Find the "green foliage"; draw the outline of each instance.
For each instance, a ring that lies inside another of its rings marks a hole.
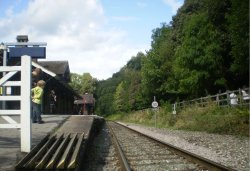
[[[197,15],[195,13],[186,23],[183,32],[185,33],[183,38],[182,45],[177,48],[175,56],[176,56],[175,65],[175,73],[176,77],[179,81],[179,91],[184,93],[191,94],[196,97],[203,95],[206,91],[211,92],[216,86],[221,87],[224,82],[217,80],[222,80],[224,78],[222,70],[223,62],[223,56],[221,55],[223,50],[221,46],[222,42],[221,42],[219,37],[219,33],[216,29],[208,20],[205,13]]]
[[[240,1],[236,0],[185,0],[183,5],[178,11],[169,24],[163,23],[152,31],[152,35],[151,48],[144,54],[140,52],[134,57],[118,72],[113,75],[110,79],[99,82],[95,93],[97,97],[97,111],[102,115],[108,115],[117,112],[126,112],[133,111],[149,107],[154,96],[161,104],[167,101],[171,103],[178,100],[190,99],[232,89],[238,89],[249,84],[249,8],[248,1],[244,0]],[[169,115],[172,125],[176,119]]]
[[[177,115],[173,115],[171,111],[169,111],[170,107],[167,103],[165,107],[164,105],[160,110],[155,112],[151,109],[138,111],[126,114],[119,114],[111,115],[107,118],[112,118],[113,120],[132,123],[141,124],[149,126],[155,126],[155,114],[156,116],[156,127],[167,128],[181,130],[201,131],[210,133],[227,134],[235,135],[239,136],[249,136],[249,112],[247,108],[220,108],[212,104],[204,108],[194,106],[181,111]]]
[[[196,107],[196,108],[195,112],[193,108],[194,107],[186,109],[182,111],[178,114],[176,123],[173,127],[176,129],[185,129],[195,131],[205,131],[211,133],[231,134],[236,135],[240,135],[249,136],[249,122],[248,117],[249,119],[249,113],[247,109],[245,108],[220,108],[215,105],[211,105],[204,108],[202,108]]]
[[[127,68],[131,70],[140,71],[141,69],[141,61],[144,56],[146,56],[141,52],[137,52],[139,53],[135,56],[137,57],[132,57],[128,62],[126,66]]]
[[[126,92],[124,88],[124,82],[122,82],[117,86],[114,96],[114,107],[115,111],[119,113],[120,112],[126,112],[126,102],[125,100]]]
[[[153,96],[156,96],[157,98],[164,99],[169,92],[174,91],[174,87],[175,81],[172,76],[172,65],[174,48],[171,39],[171,27],[164,24],[163,23],[161,28],[159,28],[155,29],[152,36],[153,40],[151,44],[152,45],[152,49],[151,50],[147,52],[147,54],[146,58],[143,58],[142,69],[142,84],[144,93],[146,94],[148,98],[148,103],[151,99],[152,101]]]
[[[95,112],[99,114],[100,115],[105,116],[110,114],[115,113],[114,105],[113,104],[114,98],[114,94],[119,83],[121,79],[122,78],[118,77],[118,74],[114,74],[113,77],[106,80],[100,81],[97,83],[96,92],[95,90],[96,98],[96,107]]]
[[[229,29],[231,44],[231,50],[230,54],[232,57],[232,62],[230,68],[231,73],[232,71],[232,79],[235,83],[233,88],[236,88],[243,85],[249,85],[249,1],[247,0],[240,0],[242,1],[235,0],[231,0],[232,5],[230,13],[227,16],[229,24],[228,31]]]
[[[71,73],[71,82],[69,84],[74,90],[80,94],[90,93],[93,94],[95,90],[97,82],[97,79],[93,78],[90,74],[91,73],[83,73],[83,75],[80,75],[75,73]]]
[[[74,90],[80,94],[82,94],[81,90],[80,92],[83,82],[82,84],[82,79],[80,75],[75,73],[72,73],[70,74],[71,80],[69,84]]]
[[[126,112],[141,109],[145,107],[145,104],[141,89],[141,71],[140,73],[142,57],[143,58],[145,57],[143,53],[139,52],[136,56],[131,58],[125,66],[117,73],[113,74],[112,78],[98,82],[96,92],[97,99],[96,108],[96,112],[103,116],[111,114],[115,112]]]
[[[85,73],[82,75],[82,79],[83,85],[82,83],[81,91],[84,93],[88,93],[93,94],[95,90],[97,81],[98,80],[94,78],[89,74],[91,73]]]
[[[123,119],[125,115],[122,113],[119,113],[115,114],[109,115],[105,118],[108,120],[114,121],[121,120],[122,117]]]

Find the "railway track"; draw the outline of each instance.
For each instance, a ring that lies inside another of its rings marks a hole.
[[[118,150],[117,151],[123,170],[155,170],[159,171],[164,170],[181,170],[198,171],[213,170],[211,171],[220,170],[233,170],[226,167],[208,160],[174,147],[173,146],[146,136],[140,133],[134,131],[119,124],[112,122],[108,122],[108,126],[112,135],[114,143],[118,145]]]
[[[147,136],[114,122],[92,122],[97,127],[92,132],[88,129],[85,130],[84,126],[80,127],[78,126],[82,124],[89,128],[92,120],[85,122],[87,118],[76,117],[72,117],[58,130],[52,135],[48,135],[29,153],[17,164],[16,169],[17,171],[36,170],[58,170],[87,171],[101,170],[104,171],[124,171],[137,170],[142,171],[153,170],[162,171],[160,170],[197,171],[204,171],[209,170],[213,171],[220,170],[233,170],[187,152],[160,141]]]
[[[100,170],[107,171],[121,171],[122,169],[120,164],[119,163],[119,159],[114,145],[110,136],[109,131],[106,124],[103,124],[103,126],[96,134],[91,144],[86,153],[86,155],[83,159],[83,169],[81,170],[88,171]]]

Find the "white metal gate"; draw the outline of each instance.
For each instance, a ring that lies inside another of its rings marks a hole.
[[[20,101],[20,109],[18,110],[8,109],[0,109],[0,116],[9,123],[5,124],[0,124],[0,128],[20,128],[21,132],[21,151],[24,152],[30,152],[31,148],[31,93],[31,57],[26,55],[25,55],[21,57],[21,66],[0,66],[0,72],[7,73],[1,78],[0,79],[0,86],[5,87],[21,86],[20,87],[20,95],[8,95],[4,94],[0,95],[0,100],[2,103],[6,103],[8,101]],[[15,75],[17,72],[21,72],[21,80],[19,81],[8,81],[11,77]],[[10,117],[13,116],[17,116],[19,115],[20,117],[20,123],[18,123]]]

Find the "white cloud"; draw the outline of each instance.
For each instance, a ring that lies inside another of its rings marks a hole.
[[[102,6],[98,0],[76,0],[72,1],[64,0],[55,0],[51,1],[45,0],[34,0],[30,1],[26,9],[19,13],[9,12],[8,19],[0,18],[0,33],[1,41],[7,42],[11,42],[15,41],[16,35],[23,34],[29,35],[30,42],[47,42],[47,60],[68,60],[69,62],[71,72],[76,72],[80,74],[88,72],[94,77],[100,79],[105,79],[112,76],[113,73],[118,71],[121,67],[125,65],[127,61],[141,49],[127,45],[125,40],[126,34],[123,30],[112,29],[107,30],[105,26],[107,19],[104,14]]]
[[[173,15],[174,14],[175,14],[179,7],[181,7],[182,3],[182,2],[179,1],[181,0],[163,0],[164,2],[165,3],[171,7]]]

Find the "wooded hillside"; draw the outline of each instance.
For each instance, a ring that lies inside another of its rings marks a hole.
[[[211,94],[215,94],[220,91],[236,89],[249,85],[249,0],[186,0],[170,23],[163,23],[152,31],[151,49],[144,53],[140,52],[129,61],[120,71],[116,73],[110,78],[106,80],[98,81],[94,92],[96,99],[96,113],[102,115],[107,115],[118,112],[127,112],[150,107],[154,95],[160,103],[167,102],[173,102],[177,100],[190,99]]]

